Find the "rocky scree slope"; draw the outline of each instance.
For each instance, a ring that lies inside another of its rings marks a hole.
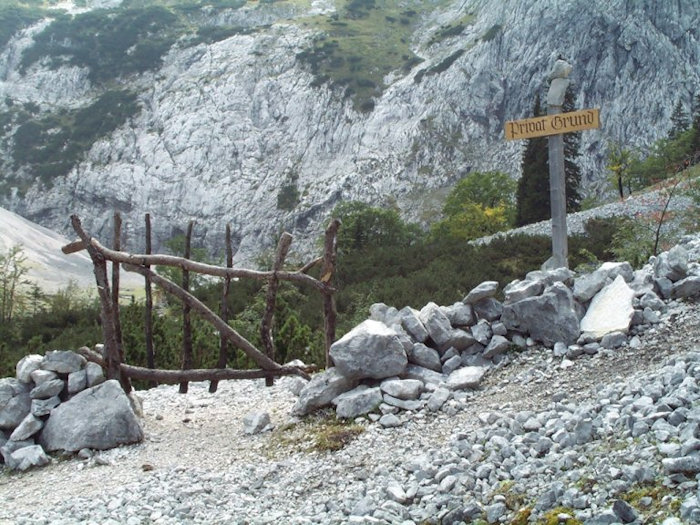
[[[3,129],[1,205],[44,225],[68,234],[68,215],[78,212],[90,233],[107,238],[112,210],[122,211],[133,244],[143,237],[143,213],[153,214],[156,245],[182,230],[190,219],[197,219],[196,235],[215,253],[226,222],[233,223],[239,261],[250,260],[272,244],[281,227],[297,235],[296,250],[309,251],[335,204],[349,199],[399,207],[407,219],[427,222],[438,216],[443,195],[467,171],[499,169],[518,175],[522,143],[502,141],[504,120],[529,116],[536,93],[542,93],[550,66],[560,54],[574,64],[572,79],[577,86],[576,107],[602,107],[603,129],[582,134],[581,160],[587,192],[600,186],[606,139],[643,146],[668,132],[671,111],[678,100],[688,111],[700,76],[700,4],[690,0],[676,2],[587,0],[499,2],[471,0],[464,2],[443,1],[427,9],[421,2],[377,5],[352,18],[340,2],[249,4],[237,9],[201,11],[197,16],[199,24],[244,29],[214,42],[176,39],[157,68],[123,74],[108,83],[95,78],[96,72],[65,55],[61,66],[45,56],[23,68],[23,59],[50,24],[47,18],[16,34],[0,53],[0,104],[6,124]],[[66,116],[87,108],[89,115],[115,83],[124,88],[108,119],[116,119],[115,127],[93,137],[63,175],[55,171],[65,161],[61,147],[40,174],[34,162],[47,152],[44,146],[61,135]],[[348,90],[344,78],[333,78],[333,62],[356,60],[343,54],[348,47],[361,56],[360,42],[371,56],[390,46],[371,45],[372,37],[388,44],[394,33],[360,39],[343,35],[367,30],[358,24],[382,19],[381,30],[404,31],[394,67],[383,64],[382,77]],[[42,126],[42,143],[28,159],[17,155],[19,146],[32,133],[18,133],[27,119]],[[358,102],[357,90],[370,89],[370,95]]]
[[[694,300],[669,299],[647,306],[627,337],[551,349],[525,342],[526,349],[499,354],[477,388],[455,388],[438,408],[430,406],[437,389],[427,389],[419,404],[403,410],[384,399],[378,424],[356,419],[365,430],[339,452],[317,452],[308,447],[321,428],[316,415],[301,421],[288,418],[299,386],[294,378],[282,378],[270,390],[253,381],[225,382],[214,396],[207,392],[207,384],[195,384],[188,395],[178,395],[174,386],[143,391],[146,437],[144,444],[97,453],[18,476],[0,477],[0,494],[10,502],[0,512],[0,518],[18,523],[139,522],[358,523],[488,523],[554,520],[571,523],[696,523],[700,518],[697,477],[700,471],[699,352],[700,315]],[[671,280],[679,248],[639,271]],[[250,434],[249,422],[261,411],[271,416],[270,432]],[[700,256],[700,239],[686,238],[682,248],[692,262]],[[387,317],[388,308],[377,305],[371,315]],[[392,414],[396,420],[387,426],[381,419]],[[688,267],[691,277],[698,269],[694,261]]]

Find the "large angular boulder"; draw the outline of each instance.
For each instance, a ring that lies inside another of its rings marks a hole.
[[[408,353],[408,358],[409,362],[438,372],[441,371],[442,367],[440,356],[437,350],[429,347],[422,343],[415,343],[412,348]]]
[[[454,371],[450,375],[447,379],[446,384],[449,389],[453,390],[472,389],[478,387],[482,380],[486,371],[486,368],[475,366],[467,366]]]
[[[557,342],[562,342],[568,345],[574,343],[580,334],[579,323],[579,318],[576,311],[576,305],[571,290],[561,282],[557,282],[547,288],[541,296],[526,298],[522,300],[505,306],[501,320],[507,329],[529,334],[535,340],[543,342],[546,346],[551,346]]]
[[[583,303],[590,301],[606,284],[608,277],[607,272],[597,270],[581,276],[575,279],[574,283],[573,292],[575,299]]]
[[[36,354],[30,354],[22,358],[16,365],[16,378],[23,383],[30,383],[32,380],[31,376],[32,372],[40,369],[43,360],[43,356]]]
[[[485,281],[480,284],[471,290],[463,300],[464,303],[469,304],[473,304],[485,298],[493,297],[496,293],[498,289],[498,281]]]
[[[689,256],[687,250],[681,246],[679,244],[667,252],[662,253],[655,259],[653,268],[654,274],[657,278],[666,278],[673,282],[679,281],[688,275],[688,266]]]
[[[142,441],[144,436],[143,431],[131,407],[130,402],[117,380],[111,380],[81,392],[52,410],[51,414],[39,436],[39,441],[46,451],[54,451],[58,450],[75,451],[85,448],[104,450],[118,446]]]
[[[0,380],[0,429],[8,430],[12,430],[18,426],[31,411],[31,399],[28,392],[28,385],[14,378],[4,378]]]
[[[395,398],[406,400],[414,400],[418,398],[423,390],[423,382],[416,379],[389,379],[382,382],[380,386],[381,391]]]
[[[623,276],[619,274],[613,282],[605,287],[593,298],[586,314],[581,321],[581,331],[588,337],[599,339],[611,332],[621,332],[626,333],[629,329],[634,311],[633,304],[634,292],[627,284]]]
[[[69,374],[80,370],[85,367],[87,361],[83,356],[71,351],[64,351],[54,350],[46,353],[42,361],[41,366],[42,369],[64,374]]]
[[[517,280],[513,281],[504,288],[505,304],[510,304],[524,299],[529,297],[533,297],[541,294],[544,289],[545,284],[543,279],[527,280]]]
[[[348,391],[356,386],[358,381],[347,377],[340,373],[336,367],[331,367],[320,373],[314,375],[304,388],[300,392],[299,397],[292,410],[293,415],[299,416],[303,416],[330,404],[332,400],[342,393]]]
[[[674,283],[671,290],[671,298],[684,298],[696,296],[700,294],[700,276],[691,275]]]
[[[424,343],[428,339],[429,335],[425,327],[419,318],[419,311],[407,306],[400,310],[401,324],[405,331],[418,342]]]
[[[395,331],[382,323],[372,320],[367,320],[357,326],[340,339],[331,345],[330,355],[338,371],[349,379],[361,379],[366,378],[381,379],[401,374],[404,370],[408,362],[407,356],[402,343]]]
[[[430,302],[422,308],[419,314],[419,318],[429,334],[430,339],[440,348],[445,349],[449,343],[451,335],[452,327],[449,319],[438,305],[433,302]]]
[[[33,445],[21,448],[9,454],[6,458],[6,462],[8,467],[14,470],[24,471],[32,467],[38,466],[42,466],[49,463],[49,459],[40,445]]]
[[[341,394],[331,401],[336,407],[336,417],[346,419],[353,418],[374,411],[382,402],[383,398],[380,389],[377,387],[370,388],[365,385],[361,385],[356,388],[348,392]]]

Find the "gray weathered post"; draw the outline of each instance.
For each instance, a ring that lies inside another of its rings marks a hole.
[[[550,193],[552,224],[552,257],[547,265],[553,268],[568,267],[568,249],[567,238],[566,203],[563,134],[549,135],[549,159]],[[562,60],[558,60],[550,76],[551,82],[547,97],[548,115],[553,115],[561,113],[565,95],[569,83],[568,76],[573,66]]]

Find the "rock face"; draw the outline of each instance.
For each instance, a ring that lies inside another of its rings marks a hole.
[[[301,8],[291,12],[266,2],[248,10],[232,10],[223,17],[251,30],[211,44],[172,47],[159,70],[117,80],[137,93],[140,113],[95,144],[68,174],[45,184],[22,167],[12,170],[15,124],[6,130],[0,154],[4,188],[0,204],[42,224],[66,232],[66,217],[73,212],[81,214],[87,230],[101,238],[110,233],[109,219],[115,209],[121,212],[135,239],[143,236],[143,213],[152,213],[156,247],[190,220],[197,218],[196,236],[213,250],[226,221],[233,223],[238,234],[237,261],[252,261],[257,253],[271,246],[281,226],[296,236],[295,250],[304,240],[317,238],[330,210],[340,201],[360,200],[381,206],[391,194],[407,219],[417,219],[432,208],[439,189],[450,187],[464,171],[500,169],[518,176],[522,144],[501,141],[504,121],[529,116],[534,100],[559,54],[572,63],[577,107],[605,107],[605,128],[581,136],[583,180],[590,191],[604,184],[595,174],[604,173],[606,140],[632,136],[640,146],[667,134],[674,103],[679,100],[688,112],[700,75],[697,57],[699,3],[605,0],[524,0],[513,3],[452,0],[423,11],[416,22],[410,51],[423,62],[387,74],[370,111],[358,110],[344,88],[315,77],[299,55],[310,50],[321,29],[308,25],[309,12]],[[48,21],[43,21],[12,38],[0,54],[0,110],[11,112],[7,99],[16,107],[30,103],[39,106],[38,118],[53,117],[58,110],[87,106],[102,87],[91,82],[91,70],[66,64],[53,69],[38,63],[25,70],[19,68],[23,52]],[[312,2],[315,15],[332,16],[336,8],[332,2]],[[290,207],[279,206],[280,188],[287,187],[299,200]],[[221,21],[204,11],[197,15],[213,26]],[[461,24],[462,31],[445,32]]]
[[[99,385],[83,391],[53,410],[39,436],[40,443],[46,451],[62,450],[77,451],[86,448],[101,450],[111,448],[121,444],[130,444],[143,440],[143,431],[132,409],[128,398],[116,380],[109,380]]]

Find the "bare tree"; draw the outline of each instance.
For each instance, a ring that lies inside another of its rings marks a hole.
[[[24,278],[27,271],[26,258],[20,245],[15,245],[9,249],[6,253],[0,256],[0,320],[7,322],[11,321],[16,310],[22,299],[22,287],[30,282]]]

